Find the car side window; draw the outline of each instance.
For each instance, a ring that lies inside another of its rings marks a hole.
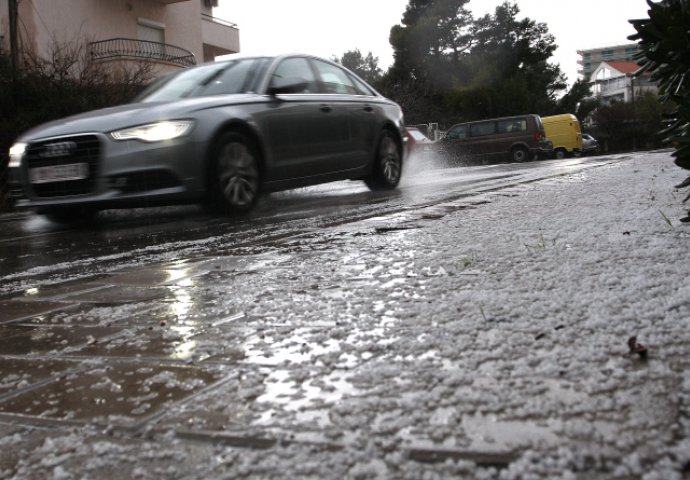
[[[497,133],[506,133],[523,132],[527,131],[527,124],[526,120],[514,119],[508,120],[502,120],[497,122]]]
[[[278,79],[286,79],[290,78],[295,79],[301,79],[306,81],[307,85],[302,92],[295,92],[298,93],[317,93],[317,80],[311,68],[308,59],[301,57],[293,57],[283,60],[274,71],[271,77],[270,87],[275,86],[275,81]]]
[[[354,83],[359,95],[374,96],[376,95],[374,91],[368,85],[358,78],[354,76],[350,76]]]
[[[470,127],[470,136],[474,137],[490,135],[496,133],[496,122],[485,122],[481,123],[473,124]]]
[[[449,139],[464,139],[466,136],[465,131],[465,127],[463,126],[457,126],[453,127],[447,132],[446,137]]]
[[[321,80],[321,93],[346,94],[354,95],[359,93],[352,80],[346,72],[338,66],[317,60],[312,60]]]

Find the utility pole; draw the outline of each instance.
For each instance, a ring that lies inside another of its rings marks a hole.
[[[18,38],[17,31],[18,9],[18,0],[8,0],[9,16],[10,56],[11,64],[14,69],[18,68]]]

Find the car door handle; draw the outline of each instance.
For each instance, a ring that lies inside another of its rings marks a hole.
[[[327,113],[331,111],[332,109],[332,107],[328,105],[324,104],[323,103],[320,107],[320,110],[323,112]]]
[[[368,105],[367,105],[362,109],[366,112],[370,113],[374,110],[372,106]]]

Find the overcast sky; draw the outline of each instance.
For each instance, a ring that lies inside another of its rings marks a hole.
[[[253,0],[244,2],[220,0],[220,6],[214,9],[214,16],[237,24],[240,31],[240,50],[245,54],[301,52],[325,57],[340,56],[348,50],[358,49],[365,55],[370,52],[379,59],[379,66],[385,71],[393,62],[392,49],[388,40],[390,28],[399,22],[409,0],[349,0],[344,3],[325,0]],[[552,0],[516,0],[520,10],[519,18],[527,17],[547,24],[559,47],[550,62],[560,65],[570,84],[577,79],[577,50],[628,43],[627,36],[635,32],[627,19],[648,17],[646,0],[579,0],[572,2]],[[470,0],[468,7],[476,17],[493,12],[501,0]]]

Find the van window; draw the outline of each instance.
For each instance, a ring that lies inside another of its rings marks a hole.
[[[466,137],[465,126],[463,125],[456,125],[449,130],[446,135],[446,138],[453,139],[463,139]]]
[[[470,127],[470,136],[474,137],[481,136],[491,135],[496,133],[496,122],[484,122],[482,123],[472,124]]]
[[[527,121],[524,119],[513,119],[511,120],[502,120],[497,122],[497,129],[498,133],[502,133],[527,132]]]

